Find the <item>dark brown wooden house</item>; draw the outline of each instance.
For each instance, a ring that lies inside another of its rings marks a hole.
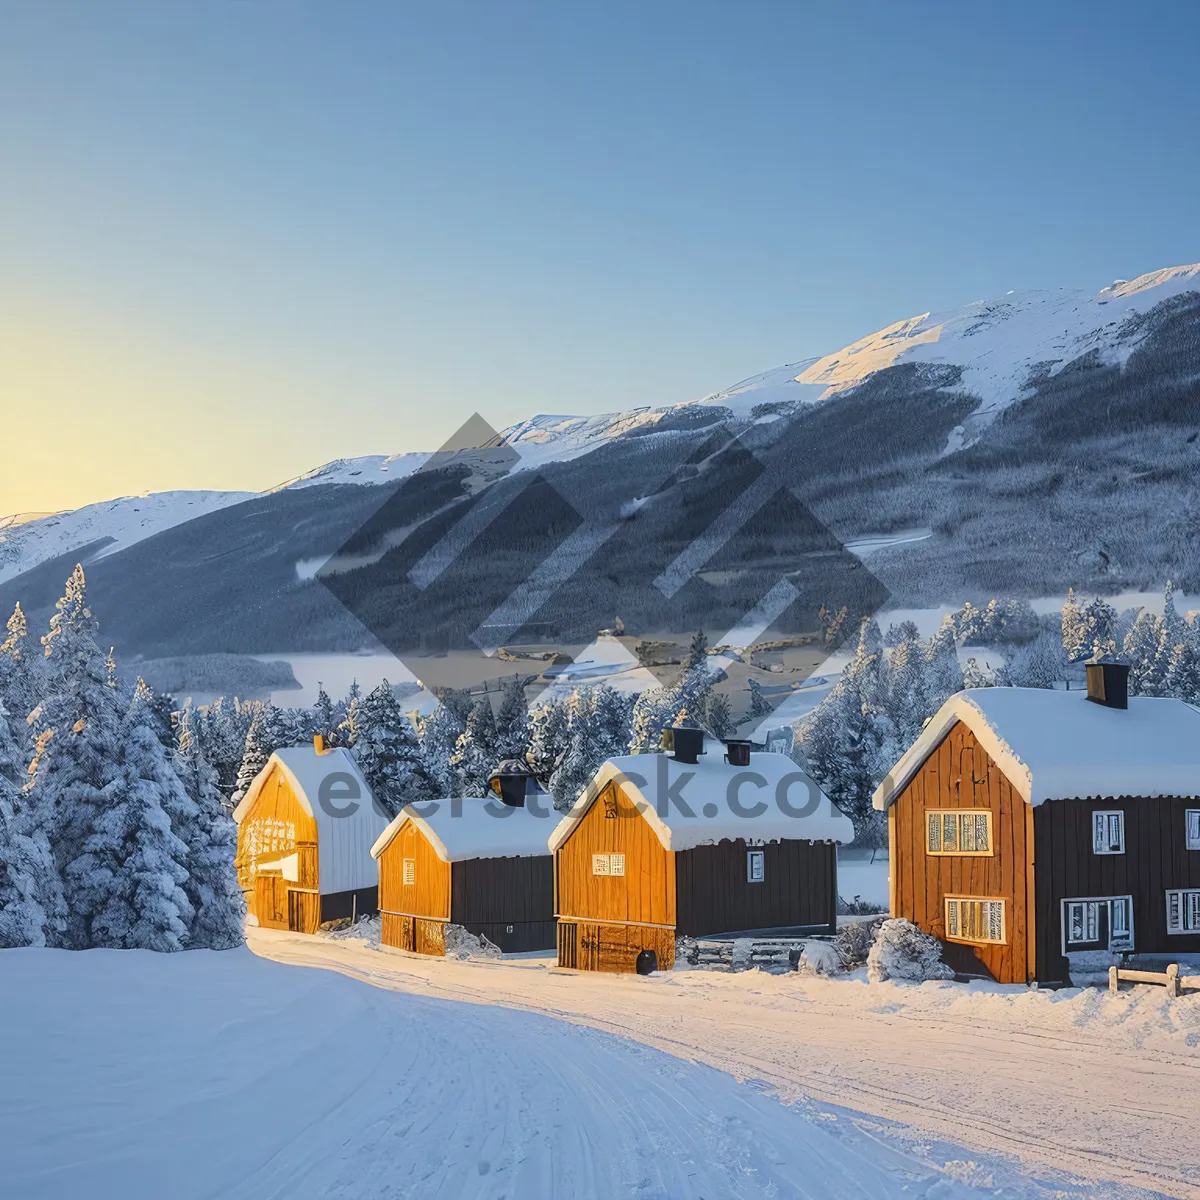
[[[891,910],[945,942],[947,961],[958,970],[1009,982],[1065,983],[1095,975],[1124,956],[1173,956],[1200,952],[1200,711],[1176,699],[1125,698],[1123,668],[1091,669],[1089,692],[991,687],[959,693],[944,705],[874,794],[875,807],[889,815]]]
[[[387,821],[375,808],[371,791],[347,749],[325,749],[318,738],[316,743],[277,750],[253,781],[233,813],[238,829],[236,864],[249,915],[257,925],[313,934],[322,922],[375,912],[377,876],[370,850]]]
[[[455,798],[407,806],[378,839],[371,851],[377,861],[383,943],[398,948],[437,956],[445,953],[445,926],[450,923],[487,938],[506,953],[552,948],[556,942],[552,895],[553,871],[547,840],[558,816],[545,794],[535,793],[521,806],[508,806],[497,799]]]
[[[751,754],[745,768],[724,763],[719,742],[715,752],[692,764],[665,754],[631,756],[607,760],[549,840],[555,856],[555,901],[560,966],[631,973],[642,950],[653,950],[660,969],[673,966],[676,936],[809,928],[833,929],[837,910],[836,843],[852,839],[852,824],[786,756],[772,753]]]

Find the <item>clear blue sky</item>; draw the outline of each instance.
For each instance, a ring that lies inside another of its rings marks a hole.
[[[56,508],[148,488],[265,487],[336,456],[435,446],[475,409],[496,425],[536,412],[584,412],[692,399],[778,363],[828,351],[902,317],[1027,287],[1087,286],[1200,257],[1200,5],[895,3],[348,3],[251,0],[187,4],[0,1],[0,403],[23,438],[0,451],[0,512]]]

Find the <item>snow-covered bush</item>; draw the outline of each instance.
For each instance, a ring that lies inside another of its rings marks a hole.
[[[837,951],[844,968],[848,970],[857,967],[866,962],[883,918],[874,920],[857,922],[846,925],[839,929],[833,943]]]
[[[953,978],[953,971],[941,960],[941,946],[937,939],[921,930],[911,922],[902,918],[889,918],[880,924],[867,959],[869,982],[876,983],[891,979],[913,981],[944,980]]]
[[[455,924],[447,923],[444,932],[445,957],[462,960],[476,958],[496,959],[502,957],[502,950],[483,935],[473,935],[463,927]]]
[[[841,957],[833,943],[815,940],[810,940],[805,942],[797,969],[803,974],[813,974],[829,976],[844,970]]]

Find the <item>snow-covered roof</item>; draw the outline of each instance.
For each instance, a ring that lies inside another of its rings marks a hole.
[[[967,690],[950,697],[876,790],[874,807],[883,812],[957,722],[965,724],[1023,798],[1034,806],[1047,800],[1098,797],[1200,796],[1200,711],[1183,701],[1161,698],[1131,697],[1128,709],[1114,709],[1088,700],[1085,691],[995,687]]]
[[[854,835],[851,822],[789,757],[775,753],[752,753],[749,767],[727,766],[720,752],[706,754],[697,764],[685,764],[664,753],[617,757],[605,762],[567,815],[555,827],[549,839],[549,850],[558,850],[609,782],[618,781],[667,850],[683,850],[740,838],[752,844],[801,839],[849,843]]]
[[[446,799],[407,805],[387,827],[371,848],[371,855],[377,859],[407,822],[411,821],[428,840],[442,861],[453,862],[481,858],[532,857],[549,855],[547,840],[559,817],[545,793],[528,794],[525,807],[508,807],[495,798],[470,798]]]
[[[234,811],[234,820],[240,823],[249,812],[276,764],[285,773],[302,809],[317,821],[319,880],[322,895],[376,886],[379,877],[369,849],[387,824],[387,817],[376,808],[370,789],[348,749],[332,748],[318,755],[312,744],[278,749],[255,778]],[[321,802],[321,787],[327,782],[327,799]]]

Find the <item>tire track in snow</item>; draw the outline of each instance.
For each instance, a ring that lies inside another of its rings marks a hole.
[[[746,978],[697,972],[671,973],[651,979],[552,972],[527,961],[459,963],[366,948],[361,943],[305,938],[254,930],[250,942],[256,951],[287,962],[327,968],[366,979],[379,987],[533,1011],[633,1039],[691,1062],[708,1064],[741,1080],[762,1079],[786,1103],[809,1099],[859,1110],[984,1154],[1013,1156],[1028,1167],[1182,1197],[1200,1197],[1200,1157],[1195,1130],[1195,1097],[1200,1094],[1200,1061],[1191,1046],[1145,1049],[1115,1035],[1113,1024],[1037,1025],[1024,1007],[1019,1020],[1001,1005],[993,1013],[959,990],[968,1007],[953,1013],[912,1003],[913,990],[881,985],[898,996],[896,1005],[863,1006],[853,982],[806,985],[795,977],[767,978],[758,989],[746,987]],[[1052,996],[1024,994],[1047,1019],[1058,1019]]]

